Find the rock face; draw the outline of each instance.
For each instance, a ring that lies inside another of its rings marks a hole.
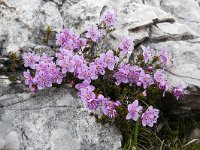
[[[9,52],[18,52],[19,49],[24,49],[31,48],[43,52],[51,50],[51,47],[55,46],[54,38],[56,33],[60,31],[63,27],[72,28],[78,32],[84,31],[87,25],[98,23],[103,12],[108,9],[114,9],[118,15],[118,19],[115,31],[106,37],[105,41],[102,42],[101,49],[116,48],[121,38],[128,35],[135,38],[136,50],[140,50],[139,45],[148,45],[158,52],[161,48],[166,47],[172,57],[173,66],[166,68],[172,85],[177,85],[180,81],[185,85],[192,87],[192,91],[190,95],[185,97],[180,102],[169,103],[172,109],[168,112],[179,115],[186,114],[190,114],[199,115],[200,97],[199,99],[200,75],[200,11],[199,0],[122,0],[101,0],[101,1],[87,0],[0,0],[0,54],[5,55]],[[104,128],[94,122],[94,121],[82,107],[78,100],[70,95],[65,89],[53,90],[49,90],[32,95],[24,92],[18,88],[13,89],[2,81],[0,87],[0,107],[0,115],[0,148],[5,147],[8,149],[21,149],[31,147],[38,149],[116,149],[120,147],[120,135],[112,128],[110,129]],[[47,26],[50,26],[52,30],[49,41],[45,43]],[[106,39],[110,39],[109,43]]]
[[[5,89],[6,93],[4,93],[0,98],[0,148],[8,150],[18,150],[31,148],[38,149],[63,150],[79,150],[98,149],[100,150],[121,149],[121,136],[119,132],[113,127],[102,127],[102,125],[96,123],[94,117],[89,116],[88,111],[84,109],[79,99],[71,95],[75,94],[65,87],[57,89],[53,89],[34,93],[25,92],[21,93],[9,92],[11,90],[6,89],[6,84],[2,84],[1,90]]]

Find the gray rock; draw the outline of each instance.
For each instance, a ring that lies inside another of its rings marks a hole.
[[[1,138],[0,139],[0,149],[4,149],[5,147],[5,140]]]
[[[32,147],[35,149],[45,149],[60,150],[67,149],[71,150],[86,149],[104,149],[108,150],[113,149],[120,149],[121,145],[121,136],[119,132],[113,127],[109,128],[103,127],[99,124],[96,123],[94,118],[90,116],[87,110],[83,109],[82,104],[78,98],[76,98],[70,94],[70,89],[64,88],[58,89],[50,89],[43,91],[35,93],[12,94],[8,94],[0,97],[0,104],[4,107],[0,107],[1,113],[0,134],[5,141],[6,147],[10,145],[10,150],[19,149],[24,149],[28,147]]]
[[[5,138],[5,149],[12,150],[18,150],[19,148],[20,143],[19,142],[18,134],[14,131],[13,131],[9,133],[8,133]]]
[[[175,0],[177,1],[171,0],[153,0],[155,1],[149,0],[144,0],[145,4],[151,5],[160,8],[166,12],[170,13],[171,14],[175,17],[177,21],[183,24],[190,26],[190,28],[194,30],[198,33],[200,33],[199,31],[200,25],[199,26],[200,18],[200,8],[199,10],[200,4],[199,6],[200,2],[199,0]]]
[[[54,31],[60,32],[63,28],[63,20],[59,11],[58,8],[57,4],[56,4],[53,2],[48,2],[44,4],[41,8],[41,13],[43,14],[41,19],[42,23],[44,29],[46,29],[50,26]]]
[[[146,37],[149,32],[148,33],[148,29],[153,23],[160,22],[168,22],[174,21],[173,17],[169,14],[165,12],[158,8],[153,7],[148,5],[139,4],[130,0],[120,1],[118,0],[114,1],[104,0],[100,2],[96,3],[95,1],[91,0],[83,0],[76,4],[71,7],[63,13],[64,23],[65,26],[83,31],[85,30],[87,26],[96,23],[100,22],[101,18],[101,14],[107,9],[114,9],[117,13],[117,18],[118,18],[115,32],[111,33],[111,37],[112,37],[109,44],[107,42],[106,46],[108,50],[111,46],[113,48],[117,48],[119,41],[120,40],[125,36],[131,35],[136,41],[141,41]],[[148,15],[147,15],[143,12],[148,12]],[[64,5],[61,9],[65,9]],[[120,3],[117,6],[116,3]]]
[[[198,128],[194,128],[191,132],[190,136],[189,134],[189,139],[191,140],[196,139],[200,139],[200,129]]]
[[[32,39],[33,33],[36,26],[39,28],[37,12],[41,4],[41,0],[36,0],[27,2],[26,0],[5,1],[3,0],[0,5],[0,13],[1,17],[0,26],[0,33],[1,41],[3,41],[3,47],[2,45],[3,52],[1,53],[6,54],[6,52],[8,52],[12,51],[17,52],[19,48],[26,46],[31,46],[35,43]]]
[[[200,23],[200,11],[199,7],[200,7],[197,1],[193,0],[187,1],[189,0],[175,0],[177,1],[171,0],[163,0],[161,4],[161,8],[167,12],[168,12],[175,16],[180,23],[183,23],[188,25],[194,30],[198,33],[200,33],[200,26],[199,21]],[[191,10],[192,8],[192,12]]]
[[[33,50],[36,51],[34,52],[40,55],[43,55],[41,54],[45,53],[50,56],[54,56],[55,54],[55,50],[49,47],[50,46],[39,45],[37,46],[35,46]]]
[[[158,51],[164,47],[167,48],[173,57],[171,57],[172,62],[173,60],[173,64],[171,67],[171,65],[166,69],[168,69],[169,77],[171,77],[172,81],[171,82],[172,85],[176,85],[179,84],[179,80],[180,81],[184,84],[185,81],[186,85],[192,85],[199,86],[200,84],[200,80],[199,75],[200,71],[199,67],[200,57],[199,59],[200,52],[198,49],[200,48],[200,44],[198,43],[191,43],[193,42],[188,40],[184,41],[184,40],[179,41],[175,41],[172,39],[171,39],[168,41],[158,42],[149,44],[150,46]]]
[[[156,40],[161,41],[162,39],[167,40],[165,39],[170,39],[170,38],[174,40],[186,40],[183,38],[192,39],[198,38],[200,37],[199,34],[198,34],[192,30],[186,25],[178,23],[159,23],[155,25],[157,26],[152,26],[151,30],[151,34],[150,35],[151,41],[155,42]]]
[[[80,149],[80,144],[77,140],[72,138],[70,133],[67,132],[66,129],[56,129],[58,130],[53,130],[51,135],[50,144],[52,146],[49,146],[53,149],[60,150],[66,149],[67,150],[75,150]]]
[[[45,36],[45,30],[46,30],[48,26],[52,27],[52,30],[57,32],[61,30],[63,26],[63,23],[61,15],[59,11],[58,10],[58,5],[52,2],[43,3],[45,2],[41,0],[26,1],[28,0],[17,0],[11,1],[13,0],[6,1],[8,0],[2,0],[0,3],[0,14],[2,19],[0,21],[0,48],[2,52],[0,53],[5,54],[9,52],[19,52],[17,51],[21,48],[27,49],[25,48],[33,47],[38,44],[44,44],[43,39]]]

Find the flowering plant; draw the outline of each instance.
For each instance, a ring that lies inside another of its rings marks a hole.
[[[57,34],[56,38],[56,42],[59,47],[59,50],[53,58],[44,53],[41,57],[33,52],[27,52],[23,54],[24,65],[28,70],[24,72],[25,82],[29,87],[31,91],[40,90],[47,87],[51,87],[56,84],[69,83],[78,90],[78,95],[85,106],[90,111],[92,111],[98,121],[102,121],[102,118],[108,122],[111,122],[117,120],[122,117],[128,122],[134,121],[141,122],[142,125],[152,127],[156,124],[159,117],[160,111],[154,107],[155,102],[150,97],[157,92],[161,99],[167,92],[171,92],[177,99],[185,93],[182,85],[175,87],[169,87],[166,73],[164,69],[169,62],[169,55],[164,47],[157,55],[150,47],[141,46],[141,51],[134,59],[129,61],[128,63],[124,61],[127,55],[134,52],[134,40],[130,37],[124,37],[119,44],[118,49],[114,50],[108,50],[106,53],[96,54],[94,50],[104,37],[108,33],[113,31],[116,20],[116,13],[113,11],[108,11],[103,14],[101,23],[97,25],[93,25],[88,27],[86,32],[81,33],[80,35],[68,29],[64,29],[61,33]],[[102,115],[97,115],[100,111]]]

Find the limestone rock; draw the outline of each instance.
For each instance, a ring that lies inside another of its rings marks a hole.
[[[43,28],[46,29],[49,27],[50,27],[55,31],[60,32],[62,30],[63,26],[63,20],[56,4],[52,2],[48,2],[44,4],[41,9],[41,13],[44,14],[41,16],[43,16],[41,20],[42,22]]]
[[[7,136],[6,134],[5,141],[5,149],[14,150],[18,150],[19,148],[20,143],[19,142],[18,134],[14,131],[10,132]]]
[[[140,4],[132,1],[130,0],[121,1],[117,0],[111,1],[107,0],[103,0],[100,2],[96,2],[92,0],[84,0],[77,3],[71,7],[63,13],[64,22],[64,26],[84,31],[88,25],[89,25],[100,22],[101,18],[101,14],[106,10],[111,9],[115,10],[117,13],[117,18],[118,18],[115,32],[111,33],[110,38],[110,42],[106,44],[107,50],[111,47],[117,48],[119,42],[124,36],[128,36],[128,35],[132,36],[135,40],[140,42],[146,38],[149,32],[148,33],[148,28],[153,24],[159,22],[173,22],[174,20],[172,16],[158,8],[152,6]],[[65,9],[64,5],[61,9]],[[145,12],[148,12],[148,15],[145,14]],[[116,5],[117,2],[120,5]]]
[[[27,1],[27,0],[4,0],[0,1],[0,14],[1,18],[0,23],[0,49],[2,54],[5,54],[9,52],[16,52],[21,48],[28,48],[33,47],[38,44],[45,44],[42,39],[45,37],[45,33],[44,33],[48,26],[52,27],[53,31],[57,31],[57,32],[61,30],[63,26],[63,23],[61,15],[59,11],[58,12],[58,7],[55,3],[51,2],[44,3],[44,1],[40,0]]]
[[[0,149],[4,149],[5,147],[5,140],[1,138],[0,139]]]
[[[198,50],[200,46],[200,44],[198,43],[190,43],[190,41],[178,41],[174,42],[173,38],[172,40],[163,42],[155,43],[150,44],[151,47],[158,50],[162,49],[163,47],[167,48],[170,53],[173,54],[173,58],[171,58],[173,62],[173,66],[168,68],[168,71],[171,77],[176,77],[176,80],[173,80],[172,84],[176,85],[180,81],[186,82],[187,84],[192,85],[199,86],[200,84],[200,80],[199,75],[200,71],[199,67],[200,57],[199,59],[200,51]]]
[[[88,111],[83,108],[81,101],[70,94],[70,89],[65,88],[55,89],[50,89],[32,94],[31,93],[15,94],[6,94],[0,97],[1,110],[0,125],[0,134],[5,141],[6,147],[10,145],[10,150],[19,149],[24,149],[29,147],[33,147],[35,149],[45,149],[60,150],[67,149],[65,150],[94,149],[103,149],[108,150],[113,149],[120,149],[121,145],[121,136],[119,132],[113,127],[109,128],[103,127],[99,124],[96,123],[94,118],[89,115]]]
[[[190,141],[191,140],[196,139],[200,139],[200,129],[198,128],[194,128],[189,136]]]
[[[198,34],[192,30],[186,25],[178,23],[159,23],[155,25],[157,26],[152,26],[151,30],[151,34],[150,35],[151,41],[156,42],[154,41],[159,40],[161,41],[162,39],[166,40],[167,39],[178,40],[191,39],[199,38],[200,37],[199,34]]]
[[[161,3],[161,8],[167,12],[168,12],[175,16],[180,23],[183,23],[188,25],[194,30],[198,33],[200,33],[199,31],[200,27],[199,23],[200,21],[200,11],[199,7],[200,7],[197,1],[193,0],[187,1],[189,0],[175,0],[177,1],[171,0],[163,0]]]

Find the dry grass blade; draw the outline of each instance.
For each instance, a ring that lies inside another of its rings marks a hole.
[[[191,144],[196,142],[196,143],[200,142],[200,140],[198,139],[194,139],[190,141],[182,147],[184,148],[182,149],[186,149],[190,144],[191,146]]]

